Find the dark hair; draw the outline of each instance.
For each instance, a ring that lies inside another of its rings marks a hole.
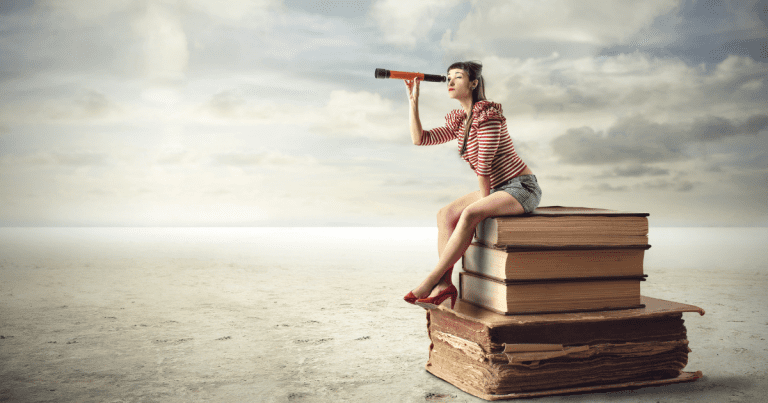
[[[454,69],[461,69],[467,72],[469,76],[469,81],[478,80],[478,84],[474,89],[472,93],[472,106],[479,101],[486,100],[484,89],[484,80],[482,76],[482,64],[478,61],[464,61],[462,62],[456,62],[450,65],[447,71]],[[462,157],[466,150],[469,131],[470,122],[466,122],[466,129],[463,144],[459,153]]]
[[[465,71],[469,74],[469,81],[478,80],[478,84],[472,92],[472,102],[473,104],[479,101],[486,100],[484,89],[484,80],[482,74],[482,64],[478,61],[464,61],[451,64],[447,70],[448,72],[452,69],[461,69]]]

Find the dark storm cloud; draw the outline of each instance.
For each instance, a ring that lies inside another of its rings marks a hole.
[[[657,18],[652,25],[639,34],[635,39],[626,43],[606,48],[601,51],[601,55],[616,55],[622,53],[629,53],[638,50],[657,57],[674,57],[682,59],[691,64],[708,63],[718,63],[733,55],[746,56],[758,61],[768,62],[768,30],[765,25],[768,20],[768,2],[760,0],[740,1],[696,0],[683,1],[678,11]]]
[[[647,163],[686,159],[685,149],[692,143],[712,141],[725,137],[744,135],[756,135],[768,126],[768,115],[754,115],[742,123],[723,118],[710,116],[687,124],[661,124],[652,122],[641,116],[622,119],[604,133],[596,131],[590,127],[572,128],[562,135],[552,140],[553,149],[565,163],[595,165],[626,162]]]
[[[741,124],[735,124],[730,120],[718,117],[709,117],[696,121],[691,128],[691,133],[695,139],[706,141],[712,141],[720,138],[737,135],[756,135],[768,125],[768,115],[756,115],[751,117]]]
[[[633,117],[620,120],[617,124],[608,129],[607,133],[597,132],[590,127],[572,128],[552,141],[553,150],[563,161],[574,164],[602,164],[624,162],[654,162],[674,160],[680,158],[684,149],[684,143],[680,142],[682,134],[677,128],[651,122],[642,117]]]

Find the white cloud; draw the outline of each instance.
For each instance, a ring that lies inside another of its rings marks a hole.
[[[177,15],[171,13],[162,6],[154,4],[149,4],[145,15],[140,20],[136,21],[134,27],[137,34],[143,40],[144,60],[144,67],[145,73],[151,80],[172,81],[183,79],[188,65],[189,53],[186,35]]]
[[[400,0],[378,0],[371,8],[371,13],[383,34],[383,41],[397,46],[414,47],[416,43],[430,32],[437,18],[444,17],[448,9],[462,2],[461,0],[424,0],[411,2]]]
[[[330,93],[328,103],[320,112],[319,119],[311,126],[316,130],[324,134],[332,136],[344,136],[363,137],[378,140],[395,140],[404,138],[407,134],[407,120],[402,117],[407,117],[407,110],[402,106],[397,106],[391,100],[383,98],[381,95],[364,91],[352,92],[337,90]]]
[[[509,43],[519,41],[555,42],[599,46],[605,46],[621,43],[652,23],[654,19],[675,9],[681,1],[662,0],[648,1],[587,0],[579,1],[557,0],[525,1],[521,0],[511,1],[506,0],[488,1],[472,0],[473,10],[460,24],[455,33],[448,32],[443,38],[442,44],[448,51],[465,52],[470,50],[475,53],[493,51],[495,42]]]
[[[328,95],[326,104],[321,107],[303,106],[266,101],[262,102],[248,100],[235,91],[223,91],[216,94],[205,104],[197,108],[198,113],[195,120],[228,123],[288,124],[308,128],[313,131],[331,137],[358,137],[386,141],[407,138],[407,111],[404,100],[400,106],[378,94],[365,91],[354,92],[342,90],[332,90]]]
[[[107,161],[107,156],[105,153],[81,151],[79,152],[60,152],[40,151],[35,153],[19,155],[11,154],[7,154],[0,157],[0,166],[5,166],[5,169],[13,169],[19,167],[31,168],[40,167],[69,167],[73,168],[104,165]]]
[[[127,0],[93,0],[59,1],[51,1],[37,2],[36,7],[40,9],[51,9],[57,12],[71,15],[79,20],[90,22],[100,20],[109,15],[134,10],[141,10],[147,8],[164,7],[182,12],[195,11],[200,12],[226,20],[231,20],[235,21],[260,15],[269,10],[277,8],[282,4],[281,0],[229,0],[224,7],[220,2],[213,0],[150,0],[139,2]]]
[[[168,0],[169,2],[178,4],[180,9],[190,8],[204,13],[208,15],[231,21],[240,21],[258,19],[267,16],[268,11],[278,9],[282,4],[282,0],[233,0],[227,1],[225,6],[220,1],[210,0]]]
[[[105,123],[124,120],[127,107],[112,100],[102,93],[94,90],[86,90],[67,98],[49,99],[0,103],[0,122],[16,124],[41,123],[79,123],[86,122]]]

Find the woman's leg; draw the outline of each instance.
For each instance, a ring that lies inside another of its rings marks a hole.
[[[446,245],[457,224],[464,209],[471,204],[481,199],[482,195],[480,191],[475,191],[459,198],[439,210],[437,215],[438,237],[438,258],[442,255]],[[449,286],[452,282],[451,277],[452,270],[446,270],[440,282],[440,286],[436,288],[442,289]]]
[[[518,215],[523,213],[524,209],[516,199],[506,192],[495,192],[468,205],[462,212],[455,227],[449,237],[439,258],[438,264],[428,275],[417,288],[412,291],[415,296],[420,297],[433,296],[449,285],[446,283],[438,285],[447,270],[451,268],[462,256],[471,242],[476,226],[484,219],[492,216],[509,215]]]
[[[482,198],[480,191],[475,191],[459,198],[439,210],[437,217],[438,235],[438,257],[442,256],[445,246],[459,221],[461,214],[466,207]]]

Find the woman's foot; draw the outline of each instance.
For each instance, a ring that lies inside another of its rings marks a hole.
[[[426,309],[435,309],[445,302],[446,300],[450,299],[450,308],[453,309],[458,296],[458,292],[454,285],[450,285],[445,288],[439,293],[433,297],[418,299],[414,304],[421,306]]]
[[[434,297],[437,295],[445,289],[453,285],[452,282],[448,282],[444,279],[441,279],[441,280],[432,290],[427,297],[432,298],[430,297]]]
[[[445,272],[445,273],[438,282],[437,284],[431,284],[423,282],[416,288],[411,291],[407,297],[412,295],[418,299],[423,298],[433,297],[437,295],[442,291],[452,285],[452,268]]]

